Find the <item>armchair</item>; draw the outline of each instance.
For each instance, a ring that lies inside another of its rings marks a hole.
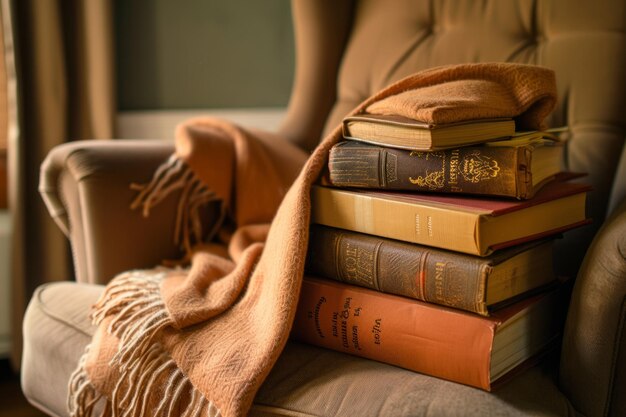
[[[587,172],[594,189],[589,200],[589,214],[594,220],[593,226],[566,234],[558,255],[558,271],[577,275],[560,353],[521,373],[493,394],[371,361],[290,341],[257,395],[251,416],[331,416],[566,415],[611,416],[626,415],[626,184],[626,2],[618,0],[556,0],[540,2],[465,1],[435,2],[420,0],[368,1],[332,1],[292,0],[297,56],[295,81],[286,119],[278,133],[310,151],[324,134],[362,100],[389,83],[421,69],[444,64],[485,61],[514,61],[548,66],[556,71],[560,101],[549,121],[552,126],[570,126],[564,163],[568,170]],[[147,220],[128,208],[133,195],[128,182],[148,180],[156,166],[171,153],[172,144],[148,141],[77,142],[54,149],[43,164],[40,189],[52,215],[71,241],[77,281],[45,285],[38,289],[29,306],[24,322],[23,389],[29,401],[53,416],[66,416],[67,381],[94,330],[86,314],[102,290],[101,286],[119,272],[133,268],[152,267],[162,259],[176,257],[177,250],[168,231],[173,230],[174,198],[158,206]]]

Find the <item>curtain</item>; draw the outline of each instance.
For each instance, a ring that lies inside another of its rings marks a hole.
[[[8,93],[7,86],[6,67],[4,61],[0,59],[0,210],[7,209],[7,178],[6,155],[8,143],[7,144],[8,128],[8,98],[7,100]],[[4,44],[2,31],[0,31],[0,56],[4,56]]]
[[[9,106],[8,168],[9,172],[9,207],[13,223],[12,262],[11,269],[13,301],[12,356],[14,365],[19,364],[22,346],[21,323],[26,306],[35,288],[45,282],[72,279],[68,242],[50,218],[37,191],[39,166],[52,147],[70,140],[109,138],[113,136],[114,114],[115,110],[112,8],[110,0],[1,0]]]

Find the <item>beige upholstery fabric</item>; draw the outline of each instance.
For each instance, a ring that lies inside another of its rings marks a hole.
[[[304,416],[346,417],[391,416],[407,417],[428,416],[562,416],[574,413],[566,398],[555,388],[555,367],[535,367],[526,372],[494,394],[404,370],[399,368],[311,346],[291,342],[256,397],[250,416]],[[90,304],[95,302],[102,290],[101,286],[68,283],[47,284],[38,290],[29,306],[25,328],[28,348],[25,352],[25,393],[40,404],[45,404],[49,411],[60,417],[66,416],[65,403],[67,387],[59,382],[67,380],[84,347],[95,330],[84,313]],[[67,300],[68,292],[74,296]]]
[[[22,372],[22,388],[26,397],[38,407],[51,414],[58,416],[67,416],[66,400],[69,378],[86,345],[90,342],[93,331],[85,309],[96,301],[103,289],[96,286],[80,285],[68,282],[46,284],[37,289],[28,307],[23,325],[25,343],[24,344]],[[74,296],[68,298],[68,292]]]
[[[477,1],[473,0],[430,1],[424,0],[293,0],[298,60],[294,88],[287,117],[279,133],[306,149],[314,148],[324,129],[329,130],[360,101],[393,80],[425,68],[450,63],[503,60],[544,65],[556,70],[560,102],[550,120],[552,126],[570,125],[564,167],[587,172],[595,190],[588,205],[595,224],[576,232],[568,232],[560,251],[559,271],[576,272],[588,242],[610,211],[618,217],[598,236],[578,277],[565,334],[558,381],[539,367],[531,369],[492,395],[469,388],[336,353],[291,343],[257,396],[254,416],[366,415],[394,416],[487,415],[572,415],[570,403],[586,415],[622,416],[626,411],[626,329],[626,300],[624,206],[619,207],[626,193],[626,0]],[[125,208],[131,197],[127,181],[144,181],[169,150],[159,146],[140,148],[131,143],[117,150],[80,143],[52,151],[42,177],[49,208],[71,237],[78,278],[86,282],[106,282],[116,271],[152,265],[175,251],[168,234],[146,234],[154,221],[166,228],[174,218],[172,201],[164,201],[147,221]],[[60,396],[67,376],[87,340],[58,319],[59,311],[85,311],[93,294],[76,285],[44,287],[55,296],[34,298],[27,316],[25,364],[24,384],[30,399],[62,413]],[[41,300],[51,300],[44,309],[52,314],[44,314]],[[555,367],[559,361],[553,357],[548,363]],[[51,338],[52,331],[61,332],[58,338]]]
[[[626,415],[626,347],[624,343],[626,336],[626,202],[624,202],[607,222],[594,241],[582,267],[575,289],[567,320],[567,327],[563,343],[561,373],[562,387],[579,411],[591,413],[590,404],[603,404],[612,399],[613,403],[604,411],[613,415]],[[582,347],[580,340],[594,341]],[[592,390],[589,386],[590,381],[594,381]],[[614,293],[613,297],[606,296]],[[607,351],[613,354],[607,355]]]

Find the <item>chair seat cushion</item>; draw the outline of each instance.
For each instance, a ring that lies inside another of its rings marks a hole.
[[[283,416],[486,416],[558,416],[575,415],[574,410],[556,385],[556,359],[549,360],[522,373],[495,392],[491,393],[416,373],[392,366],[300,343],[290,342],[258,393],[250,415],[258,417]],[[50,414],[60,417],[67,416],[65,404],[69,377],[94,331],[88,316],[89,307],[98,299],[103,287],[92,285],[64,282],[44,285],[38,289],[28,308],[24,323],[25,347],[22,373],[24,393],[29,400]]]

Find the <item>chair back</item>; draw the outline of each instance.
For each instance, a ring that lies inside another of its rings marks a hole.
[[[593,225],[566,233],[557,250],[556,267],[560,274],[575,275],[592,239],[607,217],[626,198],[626,0],[443,0],[292,0],[296,41],[296,73],[291,100],[281,133],[305,148],[312,149],[323,135],[338,125],[343,117],[362,101],[387,85],[420,70],[448,64],[504,61],[539,65],[554,69],[557,78],[558,102],[547,123],[553,127],[568,126],[562,168],[589,174],[584,180],[592,185],[587,210]],[[607,284],[592,273],[608,266],[595,259],[581,271],[568,317],[565,342],[576,346],[564,346],[561,368],[561,386],[576,408],[591,415],[606,414],[611,390],[623,388],[626,338],[613,347],[610,340],[591,340],[619,334],[620,305],[598,306],[608,301]],[[590,251],[619,259],[621,249],[608,236]],[[623,277],[613,277],[616,288],[622,286]],[[579,363],[585,358],[593,358],[594,364]],[[585,309],[579,306],[588,305],[592,299],[597,303]],[[611,377],[612,368],[619,372]]]
[[[490,1],[460,0],[442,1],[420,0],[387,0],[333,1],[293,0],[296,35],[296,78],[288,115],[283,130],[296,141],[311,147],[359,103],[387,85],[420,70],[447,64],[502,61],[541,65],[552,69],[557,73],[558,103],[548,122],[551,127],[569,126],[563,169],[588,173],[586,180],[594,187],[588,202],[588,211],[594,225],[568,234],[567,245],[562,244],[559,271],[574,275],[591,239],[606,217],[626,196],[626,26],[626,2],[622,0],[546,0]]]

